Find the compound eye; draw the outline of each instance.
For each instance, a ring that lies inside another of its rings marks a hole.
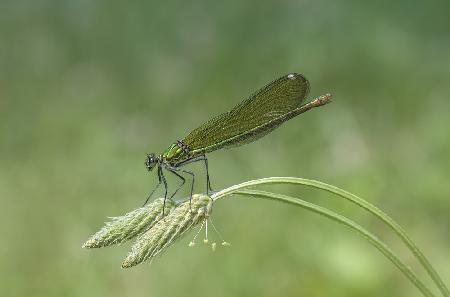
[[[145,164],[147,167],[153,162],[152,157],[151,155],[147,155],[145,162]]]

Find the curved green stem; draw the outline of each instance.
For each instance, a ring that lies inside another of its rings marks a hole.
[[[257,185],[274,184],[298,184],[323,190],[339,196],[361,207],[374,215],[382,221],[396,233],[422,265],[441,292],[443,296],[450,297],[450,294],[448,289],[442,280],[426,258],[413,241],[409,237],[400,225],[378,208],[361,198],[353,194],[334,186],[318,181],[300,178],[288,177],[270,177],[246,182],[233,186],[216,193],[212,197],[215,199],[231,194],[239,190]]]
[[[402,262],[399,258],[389,247],[370,232],[358,224],[351,220],[328,209],[302,200],[301,199],[279,194],[264,191],[252,190],[239,190],[234,193],[236,194],[257,197],[283,202],[301,207],[319,214],[345,225],[352,229],[364,237],[390,260],[393,264],[397,266],[406,277],[422,292],[424,296],[431,297],[435,296],[431,292],[417,277],[411,269]]]

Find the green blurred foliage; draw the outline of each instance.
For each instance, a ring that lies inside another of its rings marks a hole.
[[[130,245],[91,251],[81,250],[81,244],[102,225],[107,216],[119,215],[141,205],[157,178],[146,172],[143,163],[146,152],[159,152],[213,115],[224,111],[272,79],[292,71],[304,73],[311,83],[313,97],[331,91],[335,102],[294,119],[260,141],[237,149],[210,154],[212,185],[218,189],[246,180],[269,176],[295,176],[322,180],[356,193],[384,209],[405,227],[449,285],[450,276],[450,185],[450,97],[450,1],[167,1],[99,1],[3,0],[0,4],[0,190],[1,207],[0,287],[4,296],[419,296],[418,292],[394,266],[369,244],[344,228],[316,215],[271,202],[239,198],[221,201],[214,209],[214,222],[233,247],[212,252],[206,247],[187,248],[188,237],[155,261],[126,271],[119,267]],[[287,187],[275,189],[319,203],[345,213],[379,234],[423,276],[423,271],[393,235],[370,216],[344,202],[315,191]],[[202,167],[193,167],[200,175]]]

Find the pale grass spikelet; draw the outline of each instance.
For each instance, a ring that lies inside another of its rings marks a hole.
[[[169,214],[163,219],[158,222],[150,229],[138,237],[130,252],[122,264],[122,268],[128,268],[134,266],[163,252],[177,240],[201,222],[208,218],[211,212],[212,200],[209,196],[203,195],[193,195],[191,203],[187,201],[179,205]]]
[[[104,227],[99,231],[93,235],[83,244],[82,248],[99,248],[122,243],[131,239],[141,234],[154,226],[163,216],[163,207],[164,199],[160,198],[142,207],[132,211],[122,216],[116,217],[112,217],[110,222],[106,222]],[[165,204],[164,213],[166,215],[172,211],[175,206],[174,202],[168,199],[167,199]]]

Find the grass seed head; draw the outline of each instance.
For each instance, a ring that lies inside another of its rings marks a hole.
[[[168,214],[164,219],[160,220],[150,229],[138,237],[130,252],[122,264],[122,268],[128,268],[134,266],[163,252],[176,241],[202,221],[208,218],[211,212],[212,200],[209,196],[203,195],[193,195],[191,203],[187,201],[179,205]]]
[[[119,217],[112,217],[110,222],[106,222],[104,227],[92,236],[83,244],[82,248],[98,248],[122,243],[135,237],[153,227],[163,216],[163,211],[162,213],[164,198],[159,198],[144,206]],[[164,214],[166,215],[174,209],[175,205],[170,199],[166,199]]]

